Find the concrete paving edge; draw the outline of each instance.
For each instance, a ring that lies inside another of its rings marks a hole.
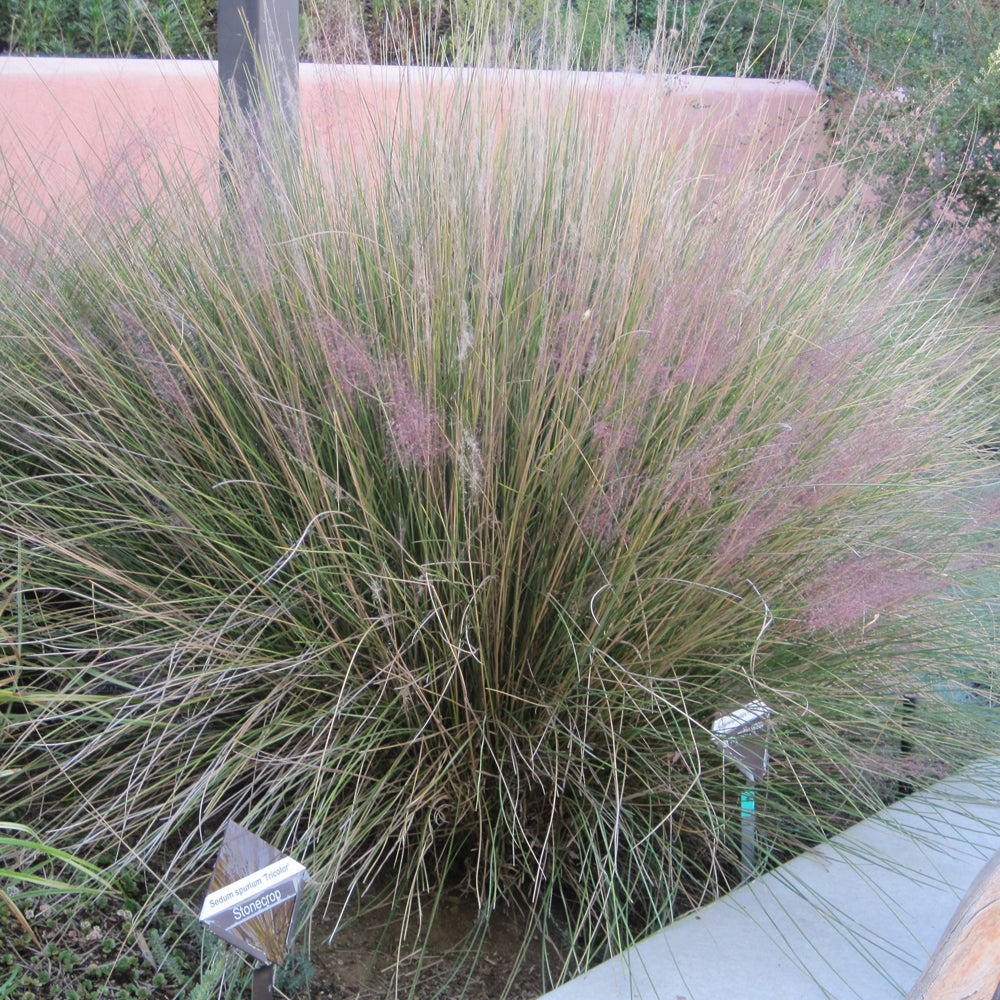
[[[1000,844],[1000,761],[991,759],[898,802],[877,815],[699,911],[686,916],[624,953],[546,995],[543,1000],[836,1000],[874,1000],[904,996],[918,978],[968,886]]]

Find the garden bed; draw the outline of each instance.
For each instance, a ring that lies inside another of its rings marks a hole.
[[[225,952],[186,927],[223,825],[232,818],[306,864],[321,892],[346,892],[357,922],[336,927],[322,988],[348,989],[356,958],[384,928],[389,950],[370,987],[436,989],[454,938],[434,941],[441,928],[481,931],[470,989],[501,990],[500,960],[560,982],[729,889],[739,877],[743,786],[710,737],[713,720],[754,699],[770,707],[770,771],[757,805],[768,819],[770,860],[785,860],[881,807],[925,758],[945,772],[976,754],[974,710],[941,692],[992,684],[992,634],[975,615],[998,511],[971,488],[993,469],[980,446],[991,418],[976,381],[995,359],[995,339],[944,265],[851,197],[831,207],[796,130],[815,135],[814,94],[797,118],[781,86],[762,83],[783,140],[737,86],[717,105],[663,77],[333,70],[308,98],[306,156],[279,147],[236,149],[220,203],[212,74],[204,65],[167,70],[204,81],[203,133],[177,145],[159,110],[137,126],[101,108],[95,132],[83,113],[102,85],[129,102],[121,64],[91,65],[92,89],[55,62],[86,106],[33,133],[7,120],[27,171],[14,214],[32,239],[9,238],[0,284],[0,413],[3,684],[3,793],[14,818],[39,832],[29,862],[50,845],[100,859],[118,880],[145,865],[149,908],[131,930],[144,966],[208,995],[231,969]],[[116,950],[116,926],[101,919],[75,929],[84,964]],[[173,973],[151,936],[158,918],[175,921],[174,945],[197,964]],[[63,937],[44,957],[66,985]],[[668,105],[695,124],[673,130]],[[363,102],[340,100],[338,78]],[[160,88],[163,67],[141,70]],[[557,946],[538,948],[536,926]]]
[[[524,962],[517,960],[525,943],[526,913],[505,907],[497,913],[477,958],[467,948],[469,929],[480,917],[475,899],[456,890],[443,898],[431,937],[420,944],[413,938],[402,955],[395,948],[389,924],[393,921],[383,908],[363,909],[345,923],[321,910],[301,928],[295,949],[277,975],[278,995],[298,1000],[392,1000],[401,995],[417,1000],[494,1000],[504,994],[509,1000],[534,1000],[544,992],[546,983],[541,970],[540,941],[530,944]],[[170,907],[140,926],[135,919],[146,900],[137,882],[125,883],[133,888],[122,896],[106,896],[82,909],[71,901],[52,896],[27,907],[24,914],[31,929],[30,935],[8,910],[0,908],[0,998],[25,1000],[176,1000],[186,994],[182,988],[201,969],[203,937],[181,912]],[[250,993],[229,991],[233,1000]]]

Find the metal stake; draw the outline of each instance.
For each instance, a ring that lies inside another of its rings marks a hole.
[[[741,793],[741,874],[744,883],[756,875],[755,799],[756,781],[766,775],[769,764],[768,738],[772,710],[764,701],[757,699],[728,714],[716,718],[712,725],[712,738],[721,751],[725,760],[736,764],[748,782]]]
[[[914,743],[910,734],[916,729],[916,712],[918,704],[918,697],[912,694],[903,697],[900,714],[901,721],[899,747],[901,762],[904,767],[912,756],[914,749]],[[897,782],[897,794],[901,797],[911,794],[914,790],[914,784],[903,776]]]
[[[254,969],[252,983],[251,1000],[274,1000],[274,965],[265,965]]]

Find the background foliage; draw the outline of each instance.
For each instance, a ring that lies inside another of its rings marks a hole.
[[[215,4],[209,0],[45,0],[0,0],[0,39],[9,52],[19,54],[109,56],[208,56],[214,47]]]

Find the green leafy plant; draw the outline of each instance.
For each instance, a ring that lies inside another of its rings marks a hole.
[[[39,1000],[113,1000],[164,1000],[182,993],[185,997],[231,995],[245,995],[249,981],[249,966],[238,952],[226,946],[201,926],[184,903],[136,866],[112,865],[119,874],[112,888],[103,878],[95,887],[90,865],[80,865],[87,890],[81,894],[76,880],[47,880],[41,885],[12,883],[12,894],[21,909],[0,909],[0,937],[5,943],[0,955],[0,997],[23,998],[28,992]],[[25,839],[15,848],[33,858],[38,852],[37,841]],[[101,857],[95,866],[98,871],[109,868],[109,858]],[[60,852],[47,848],[57,864]]]
[[[154,198],[120,180],[107,210],[12,254],[0,280],[0,560],[19,569],[0,633],[16,639],[18,659],[0,766],[25,775],[6,795],[13,809],[44,812],[81,851],[120,836],[141,859],[166,858],[172,880],[196,879],[217,847],[213,834],[232,817],[305,859],[315,879],[360,899],[380,879],[405,926],[418,923],[418,901],[457,881],[478,897],[484,924],[501,900],[520,897],[565,952],[549,975],[562,978],[738,882],[738,792],[709,736],[713,718],[754,697],[776,711],[766,809],[771,856],[776,861],[991,746],[974,691],[993,685],[989,642],[967,610],[996,558],[985,548],[998,514],[980,488],[990,466],[980,449],[989,421],[973,388],[996,355],[987,327],[939,260],[905,253],[905,233],[868,223],[850,197],[833,209],[775,162],[721,176],[697,143],[667,146],[639,90],[596,107],[573,75],[507,78],[536,116],[498,120],[484,75],[453,79],[461,99],[350,150],[283,159],[276,149],[236,151],[221,205],[177,176]],[[898,709],[916,695],[919,729]]]
[[[8,891],[0,884],[0,899],[28,935],[38,940],[22,908],[25,899],[47,894],[96,894],[108,888],[109,884],[95,865],[39,839],[32,829],[23,824],[0,820],[0,879],[18,888],[16,892]],[[72,874],[73,880],[69,881],[62,874],[62,869]]]
[[[0,43],[10,54],[27,55],[144,56],[208,57],[215,44],[215,7],[206,0],[158,0],[135,2],[120,0],[0,0]]]

